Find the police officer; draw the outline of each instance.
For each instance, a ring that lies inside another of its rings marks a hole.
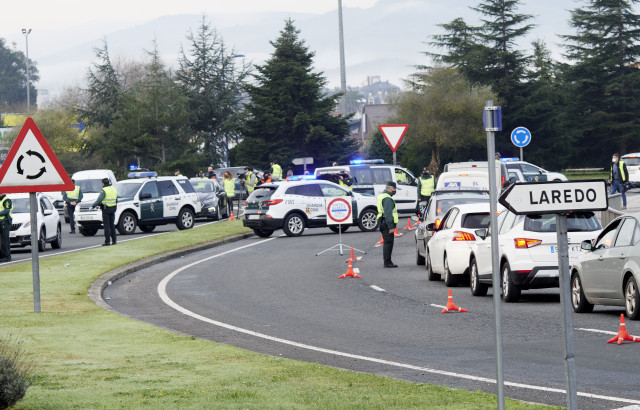
[[[269,171],[265,171],[261,180],[257,183],[258,186],[263,184],[272,182],[271,175]]]
[[[426,167],[424,167],[421,175],[418,179],[418,189],[419,201],[428,201],[431,195],[435,188],[435,178],[431,175]]]
[[[397,268],[397,265],[393,263],[391,259],[394,243],[394,235],[397,223],[398,223],[398,213],[396,204],[392,197],[396,192],[396,183],[390,180],[386,185],[385,190],[377,197],[377,208],[378,214],[377,216],[384,243],[383,250],[384,268]]]
[[[349,170],[345,170],[343,173],[339,174],[339,178],[338,183],[342,186],[350,191],[352,191],[353,187],[353,181],[350,175],[350,174]]]
[[[95,207],[101,206],[102,212],[102,216],[104,229],[105,241],[102,246],[114,245],[117,243],[116,238],[115,219],[115,215],[117,207],[117,193],[116,189],[112,187],[108,178],[103,178],[102,181],[103,187],[97,199],[90,208],[91,211]]]
[[[244,168],[245,176],[245,186],[246,184],[248,194],[251,194],[254,190],[258,182],[258,179],[254,172],[253,172],[251,168],[247,167]]]
[[[282,179],[282,170],[281,166],[274,161],[272,161],[271,164],[271,177],[274,182],[276,182]]]
[[[76,234],[75,225],[74,214],[77,203],[82,202],[83,194],[79,185],[75,184],[75,180],[71,179],[74,184],[74,189],[71,191],[62,192],[64,202],[66,203],[66,207],[70,225],[70,234]]]
[[[628,181],[629,176],[627,167],[625,163],[619,159],[620,157],[618,153],[614,153],[612,156],[612,164],[609,179],[611,184],[610,195],[613,195],[616,191],[621,193],[623,203],[622,204],[622,210],[627,210],[627,204],[625,192],[625,185]]]
[[[209,166],[208,169],[207,173],[207,177],[210,179],[216,178],[216,175],[214,171],[212,166]]]
[[[174,176],[182,176],[182,175],[179,169],[176,169],[174,172]]]
[[[0,262],[7,262],[11,261],[10,240],[10,235],[12,220],[12,211],[13,207],[12,202],[4,193],[0,195]]]
[[[225,191],[227,198],[227,203],[229,204],[231,213],[233,213],[233,201],[235,198],[235,179],[230,171],[225,171],[223,175],[223,187]]]

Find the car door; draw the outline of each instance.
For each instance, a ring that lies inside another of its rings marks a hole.
[[[302,210],[306,215],[309,227],[313,227],[326,226],[326,207],[324,197],[321,189],[318,183],[308,183],[296,186],[296,192],[299,196],[299,203],[296,203],[296,208]]]
[[[520,163],[521,169],[527,181],[531,182],[535,182],[546,181],[548,176],[544,173],[542,169],[535,166],[531,164],[525,163]]]
[[[177,217],[179,211],[180,203],[180,192],[172,180],[159,180],[157,182],[159,193],[162,197],[163,209],[163,218],[173,218]]]
[[[516,215],[508,211],[504,211],[498,216],[497,223],[498,229],[494,229],[491,225],[488,230],[488,236],[483,240],[479,240],[475,246],[476,252],[476,260],[479,277],[486,281],[491,281],[493,270],[491,244],[491,235],[497,234],[499,235],[509,231],[513,225],[516,218]]]
[[[625,218],[622,222],[617,235],[614,245],[605,256],[604,262],[605,266],[602,277],[602,289],[603,287],[602,297],[609,299],[623,300],[623,270],[625,265],[632,250],[634,233],[636,229],[636,220],[633,218]]]
[[[141,214],[141,220],[146,221],[158,220],[163,218],[163,200],[159,193],[157,181],[151,180],[146,183],[141,189],[139,193]]]
[[[459,213],[459,209],[453,206],[446,214],[443,218],[441,226],[432,236],[428,244],[430,258],[433,271],[437,273],[444,273],[444,254],[446,243],[452,239],[452,227],[454,226],[454,222]]]
[[[608,267],[606,261],[609,260],[611,247],[614,245],[618,230],[623,219],[621,218],[613,221],[603,230],[596,240],[590,253],[581,258],[582,272],[581,279],[584,293],[596,298],[605,298],[607,293],[608,286],[606,282],[608,277],[610,277],[611,272],[607,272]]]
[[[400,212],[414,212],[416,208],[417,194],[417,181],[413,176],[400,167],[396,167],[394,171],[396,179],[396,194],[394,195],[394,199]]]
[[[44,219],[44,223],[46,231],[46,238],[49,239],[55,237],[57,234],[57,227],[59,218],[56,218],[57,212],[55,208],[48,199],[48,198],[44,196],[40,196],[39,203],[40,201],[40,211]]]

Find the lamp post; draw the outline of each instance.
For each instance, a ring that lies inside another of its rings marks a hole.
[[[226,167],[230,167],[229,154],[229,138],[228,131],[225,136],[225,161]],[[233,58],[243,58],[246,56],[242,54],[236,54],[231,57]],[[226,79],[223,73],[223,89],[226,88]]]
[[[346,81],[345,66],[344,43],[343,27],[342,10],[342,1],[338,0],[338,6],[339,28],[339,38],[340,60],[340,80],[342,97],[341,100],[341,107],[342,115],[346,115],[347,108],[346,107]]]
[[[26,43],[26,72],[27,82],[26,86],[27,90],[27,111],[29,114],[30,110],[30,71],[29,62],[28,41],[28,37],[32,30],[33,29],[24,29],[23,27],[22,32],[25,37]]]

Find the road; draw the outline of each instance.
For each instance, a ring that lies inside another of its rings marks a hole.
[[[382,269],[382,249],[372,247],[380,238],[379,233],[363,233],[353,227],[343,235],[343,243],[367,251],[363,263],[357,263],[362,279],[337,279],[346,269],[345,258],[334,251],[317,256],[318,252],[337,244],[338,236],[324,228],[305,231],[300,238],[276,237],[265,239],[255,237],[186,256],[135,273],[105,289],[103,296],[114,309],[122,313],[163,327],[253,351],[413,381],[495,393],[495,347],[492,297],[472,297],[468,287],[452,288],[455,303],[470,312],[440,314],[447,301],[447,289],[442,282],[428,282],[423,266],[415,265],[415,248],[412,232],[397,240],[394,257],[399,269]],[[521,303],[502,305],[503,353],[506,396],[528,401],[566,406],[561,314],[558,289],[523,292]],[[597,307],[593,314],[573,315],[579,408],[615,408],[640,403],[637,369],[640,365],[639,344],[606,344],[618,330],[621,308]],[[627,327],[630,334],[640,335],[640,322],[628,322]]]

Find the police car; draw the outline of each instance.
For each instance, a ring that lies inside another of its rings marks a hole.
[[[305,228],[328,227],[336,233],[340,228],[343,233],[350,226],[357,225],[361,230],[366,232],[375,231],[378,226],[376,198],[371,196],[364,196],[350,191],[332,182],[321,180],[299,180],[265,184],[257,187],[247,200],[242,221],[244,226],[253,229],[256,234],[261,237],[268,237],[277,229],[283,229],[287,236],[301,236]],[[352,209],[352,216],[344,225],[327,225],[327,205],[334,197],[341,197],[350,198]]]
[[[520,171],[528,182],[553,181],[566,181],[568,180],[566,176],[560,173],[548,171],[537,166],[524,161],[520,161],[516,156],[512,158],[502,158],[499,160],[506,165],[508,171],[515,170]]]
[[[115,215],[116,227],[120,234],[133,234],[138,226],[144,232],[152,232],[157,225],[162,225],[173,223],[181,230],[193,228],[195,215],[201,211],[201,204],[193,187],[186,177],[157,177],[156,172],[138,172],[129,174],[130,179],[117,182],[114,187],[118,193],[117,209]],[[79,227],[79,231],[82,235],[89,236],[95,235],[99,229],[103,227],[101,209],[89,209],[94,202],[84,201],[76,207],[75,220]]]

